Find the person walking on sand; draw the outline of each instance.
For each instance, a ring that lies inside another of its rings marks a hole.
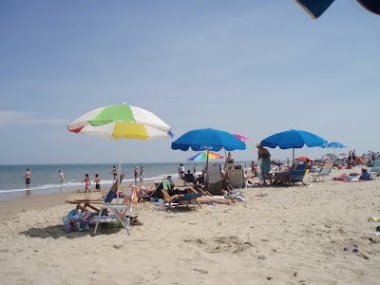
[[[63,185],[65,181],[64,173],[60,170],[58,172],[58,176],[60,184]]]
[[[140,166],[140,174],[139,179],[140,177],[140,182],[143,183],[144,175],[144,170],[143,166]]]
[[[113,166],[112,172],[111,172],[113,175],[113,182],[114,184],[117,180],[117,176],[118,172],[116,166]]]
[[[272,177],[270,173],[271,167],[271,158],[270,160],[271,155],[270,155],[269,151],[260,144],[257,144],[258,154],[258,159],[260,162],[260,168],[264,186],[266,183],[266,179],[267,177],[270,181],[271,184],[272,182]]]
[[[95,174],[95,178],[94,183],[95,181],[95,187],[97,192],[100,192],[100,184],[101,178],[100,180],[99,174]]]
[[[85,183],[85,188],[84,193],[88,192],[92,192],[90,190],[90,186],[91,182],[88,174],[85,174],[85,177],[83,181],[81,182],[84,183]]]
[[[30,187],[31,177],[31,172],[29,168],[27,168],[24,175],[26,187],[26,189],[28,189],[29,191]]]
[[[138,171],[138,167],[135,167],[134,169],[134,173],[135,185],[137,183]]]

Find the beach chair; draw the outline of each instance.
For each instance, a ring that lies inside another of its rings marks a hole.
[[[100,212],[100,209],[98,205],[104,203],[110,203],[116,196],[117,198],[117,194],[116,192],[118,188],[118,181],[116,181],[111,187],[105,198],[95,199],[81,199],[69,200],[65,201],[66,203],[75,204],[77,209],[82,211],[80,212],[89,211],[90,208],[96,212]],[[123,180],[125,175],[123,174],[121,175],[120,176],[120,185]]]
[[[246,184],[244,172],[244,169],[240,168],[235,168],[227,171],[228,178],[228,182],[230,183],[232,187],[237,188],[244,188]]]
[[[374,158],[373,164],[371,172],[371,174],[375,174],[380,172],[380,156],[378,156]]]
[[[174,189],[175,184],[171,176],[167,176],[167,177],[163,179],[157,187],[155,191],[154,190],[150,197],[153,198],[163,198],[162,191],[160,190],[165,190],[169,192],[170,191]]]
[[[223,174],[221,171],[221,167],[220,164],[213,164],[208,168],[207,173],[207,185],[206,189],[211,193],[214,195],[221,195],[223,194],[224,186],[225,182]]]
[[[97,215],[92,218],[90,223],[93,224],[95,223],[95,228],[93,234],[94,236],[96,233],[100,222],[101,223],[106,223],[119,224],[119,222],[130,236],[129,228],[132,211],[132,205],[137,203],[137,196],[136,189],[133,184],[127,191],[124,196],[122,203],[109,203],[105,202],[99,205],[100,210]],[[108,211],[114,214],[113,215],[109,215]]]
[[[330,159],[326,160],[319,172],[310,174],[314,182],[316,182],[318,178],[319,182],[322,177],[324,182],[325,177],[329,175],[330,174],[335,162],[335,160],[333,159]]]
[[[298,164],[295,168],[283,173],[277,173],[273,180],[275,185],[282,184],[290,184],[294,185],[297,182],[301,182],[305,185],[306,185],[303,181],[304,176],[306,171],[306,164]]]
[[[298,164],[295,170],[292,170],[290,177],[291,177],[289,182],[293,185],[297,182],[302,182],[302,184],[306,185],[303,181],[304,176],[306,172],[306,164]]]

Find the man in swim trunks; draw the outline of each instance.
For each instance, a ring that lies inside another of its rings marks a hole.
[[[26,189],[27,188],[29,191],[31,179],[31,173],[29,168],[27,168],[24,176],[25,178]]]

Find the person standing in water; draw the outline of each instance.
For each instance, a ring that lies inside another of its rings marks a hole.
[[[60,184],[63,185],[65,181],[65,177],[63,172],[60,170],[58,172],[58,176]]]
[[[26,187],[26,189],[28,189],[29,191],[30,187],[31,177],[31,172],[29,168],[27,168],[24,175]]]
[[[140,182],[143,183],[144,175],[144,170],[143,166],[140,166],[140,175],[139,179],[140,177]]]
[[[31,172],[29,168],[27,168],[24,175],[26,187],[27,191],[26,189],[26,194],[27,196],[31,194],[30,188],[31,178]]]

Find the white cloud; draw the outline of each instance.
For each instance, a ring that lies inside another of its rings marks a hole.
[[[58,118],[47,118],[39,117],[34,113],[32,112],[18,111],[0,110],[0,127],[16,125],[54,125],[67,124],[68,121],[66,119]]]

